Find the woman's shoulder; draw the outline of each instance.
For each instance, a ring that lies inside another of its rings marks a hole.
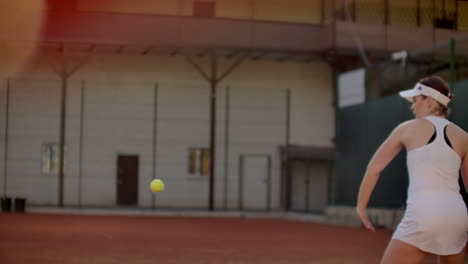
[[[399,125],[397,126],[396,130],[402,130],[400,131],[406,130],[410,130],[415,128],[419,128],[427,126],[431,126],[431,122],[429,120],[422,118],[416,118],[414,119],[408,120],[403,122]]]
[[[396,127],[392,133],[393,136],[398,138],[402,142],[411,142],[414,138],[415,135],[420,135],[426,133],[426,131],[434,130],[434,126],[429,120],[421,118],[416,118],[418,119],[413,119],[405,121],[401,123]]]
[[[468,133],[462,128],[457,125],[457,124],[451,122],[449,123],[450,127],[451,127],[460,133],[468,135]]]
[[[456,135],[456,136],[461,138],[463,140],[468,144],[468,133],[463,129],[457,125],[453,123],[450,123],[447,127],[447,133]]]
[[[464,158],[468,152],[468,133],[457,125],[453,123],[450,123],[447,127],[446,132],[448,137],[452,144],[454,148],[460,156]]]
[[[430,118],[426,118],[422,117],[424,118],[417,118],[403,122],[401,125],[408,128],[421,129],[425,129],[429,127],[434,127],[434,123],[432,123],[436,121],[430,121]],[[440,118],[440,120],[445,120],[446,122],[444,126],[447,125],[447,129],[448,133],[452,134],[456,134],[459,137],[466,138],[467,141],[468,139],[468,133],[463,129],[456,124],[447,120],[443,118]]]

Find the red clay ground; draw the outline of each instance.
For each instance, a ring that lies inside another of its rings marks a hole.
[[[381,230],[374,234],[362,229],[288,220],[245,218],[212,218],[145,216],[104,216],[47,214],[28,213],[24,214],[4,213],[0,215],[0,264],[148,264],[153,263],[176,264],[330,264],[351,264],[378,263],[391,235],[389,231]],[[434,258],[430,258],[426,263],[435,263]]]

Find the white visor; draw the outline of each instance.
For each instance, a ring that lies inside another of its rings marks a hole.
[[[399,92],[399,95],[404,98],[411,102],[413,97],[420,95],[430,96],[440,103],[446,107],[451,100],[449,98],[438,91],[428,86],[424,85],[420,83],[417,83],[413,89],[411,89]]]

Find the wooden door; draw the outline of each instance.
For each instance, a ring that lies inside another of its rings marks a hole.
[[[118,155],[117,164],[117,205],[134,205],[138,204],[138,180],[139,164],[137,155]]]

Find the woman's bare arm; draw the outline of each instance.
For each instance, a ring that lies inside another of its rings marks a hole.
[[[374,189],[380,174],[385,168],[395,157],[401,150],[403,146],[401,139],[402,130],[404,129],[402,124],[395,129],[391,134],[383,143],[376,152],[368,165],[360,187],[359,192],[356,210],[361,221],[368,230],[375,231],[375,230],[368,218],[366,210],[370,197]]]

